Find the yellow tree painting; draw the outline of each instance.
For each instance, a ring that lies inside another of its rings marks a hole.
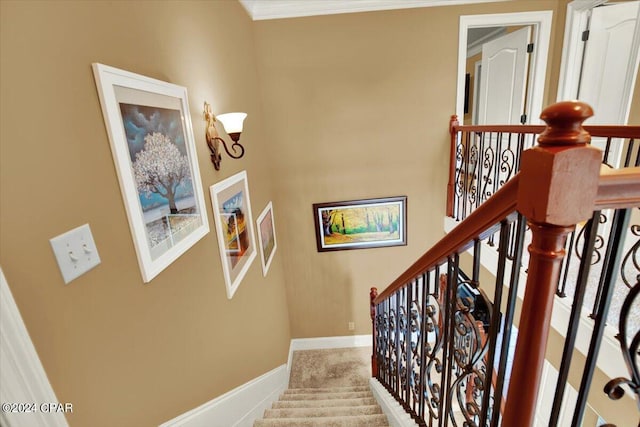
[[[318,250],[320,251],[406,245],[406,197],[397,197],[314,204],[314,212]]]

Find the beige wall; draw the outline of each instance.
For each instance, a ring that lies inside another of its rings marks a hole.
[[[368,287],[383,288],[442,235],[448,155],[447,124],[455,102],[459,15],[553,9],[554,21],[545,103],[555,100],[562,33],[566,0],[536,0],[251,22],[236,1],[86,2],[0,2],[0,73],[0,262],[59,400],[74,403],[71,426],[142,426],[159,424],[285,362],[289,338],[369,333]],[[207,187],[240,170],[248,170],[254,217],[273,199],[279,248],[268,276],[263,279],[257,258],[231,302],[226,297],[212,217],[210,233],[147,285],[142,284],[90,66],[94,61],[187,86],[203,184]],[[317,253],[311,204],[321,202],[396,195],[408,195],[408,245],[404,247]],[[241,109],[249,113],[242,140],[248,151],[242,160],[223,159],[222,172],[215,172],[208,159],[201,111],[204,100],[211,102],[216,113]],[[91,225],[103,264],[65,287],[47,240],[87,221]],[[347,331],[348,321],[356,322],[356,331]]]
[[[442,236],[448,161],[447,125],[455,105],[459,15],[534,10],[556,10],[557,0],[543,0],[363,13],[255,22],[258,61],[268,132],[277,145],[273,156],[274,182],[282,225],[278,233],[284,242],[283,255],[288,261],[284,267],[288,294],[291,330],[294,337],[306,337],[349,334],[348,321],[355,321],[357,334],[370,332],[367,294],[371,286],[385,287],[424,251]],[[317,253],[312,212],[312,203],[397,195],[408,195],[408,246],[401,247]]]
[[[243,169],[248,171],[254,218],[275,195],[264,159],[271,142],[265,132],[258,87],[252,29],[253,24],[236,1],[84,2],[21,2],[1,1],[0,44],[1,63],[0,262],[59,401],[73,403],[74,413],[68,417],[71,426],[156,426],[286,362],[290,336],[282,267],[283,253],[277,253],[268,276],[264,278],[257,258],[231,302],[226,297],[208,190],[210,185]],[[91,68],[91,62],[99,62],[187,87],[211,232],[148,284],[142,283]],[[211,102],[216,113],[241,109],[249,113],[243,138],[248,153],[240,161],[223,158],[222,171],[216,172],[209,161],[202,110],[204,100]],[[65,287],[47,240],[83,223],[90,224],[103,263]],[[276,222],[283,207],[274,204]]]

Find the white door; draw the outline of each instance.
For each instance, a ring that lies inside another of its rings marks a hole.
[[[527,84],[528,56],[527,49],[531,36],[531,27],[527,26],[519,30],[507,34],[484,44],[482,50],[482,76],[480,82],[480,98],[478,104],[479,110],[477,116],[479,124],[518,124],[525,111],[525,96]]]
[[[640,57],[637,43],[638,19],[640,2],[628,2],[593,8],[585,49],[584,58],[577,98],[591,105],[595,113],[594,117],[589,119],[588,124],[626,124]],[[621,140],[614,140],[608,151],[607,163],[615,167],[619,167],[622,158],[623,144]],[[606,150],[606,140],[594,137],[592,144]]]
[[[588,37],[585,48],[584,60],[579,91],[577,95],[579,99],[590,104],[594,108],[595,116],[588,121],[592,124],[625,124],[627,119],[631,91],[637,70],[638,58],[638,47],[633,45],[637,22],[640,2],[628,2],[593,8]]]

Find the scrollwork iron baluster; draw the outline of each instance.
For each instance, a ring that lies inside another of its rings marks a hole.
[[[636,402],[640,411],[640,367],[638,362],[640,354],[640,329],[632,333],[632,338],[629,334],[628,327],[628,319],[635,301],[640,294],[640,277],[638,277],[636,283],[631,289],[624,301],[620,315],[619,324],[619,334],[617,337],[620,344],[624,359],[630,374],[630,378],[619,377],[612,380],[607,383],[604,389],[605,393],[613,400],[619,400],[625,393],[624,389],[620,386],[626,385],[637,395]]]

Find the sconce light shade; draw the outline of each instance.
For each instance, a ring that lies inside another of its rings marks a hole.
[[[240,134],[243,130],[243,122],[247,115],[246,113],[240,112],[234,112],[232,113],[227,113],[216,116],[216,119],[222,123],[225,130],[230,137],[236,142],[239,138]]]
[[[244,155],[244,147],[238,142],[243,129],[243,122],[248,114],[240,112],[223,114],[216,117],[213,113],[210,104],[204,102],[204,118],[207,123],[206,138],[207,144],[211,153],[211,160],[216,170],[220,169],[221,158],[219,146],[221,142],[224,149],[231,158],[238,159]],[[230,138],[234,141],[230,151],[225,141],[219,135],[215,125],[216,120],[222,124]]]

